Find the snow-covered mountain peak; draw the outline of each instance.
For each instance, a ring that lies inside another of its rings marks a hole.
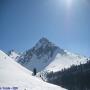
[[[49,41],[47,38],[43,37],[38,41],[41,43],[48,43]]]
[[[65,54],[64,50],[62,49],[61,49],[52,42],[51,42],[46,38],[44,37],[40,39],[32,49],[29,49],[34,52],[34,54],[38,56],[43,55],[41,56],[45,55],[55,52],[57,49],[57,53],[58,52],[61,54]],[[51,56],[52,56],[52,55],[51,54]]]
[[[63,49],[61,49],[57,46],[51,42],[47,39],[45,38],[41,38],[36,44],[34,47],[28,50],[22,55],[21,56],[19,59],[19,63],[25,66],[27,66],[25,67],[31,70],[33,70],[33,68],[37,68],[37,71],[40,71],[44,69],[44,68],[50,64],[50,62],[52,62],[58,53],[61,55],[62,55],[66,54]]]
[[[48,38],[43,37],[36,43],[35,48],[35,50],[40,48],[41,47],[45,48],[49,46],[54,46],[54,44],[47,39]]]

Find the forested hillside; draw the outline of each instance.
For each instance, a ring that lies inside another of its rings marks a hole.
[[[72,65],[71,67],[67,69],[63,69],[62,71],[57,72],[53,73],[55,72],[50,72],[50,73],[46,75],[47,81],[54,84],[64,87],[70,90],[90,90],[90,60],[88,60],[87,63],[78,65]]]

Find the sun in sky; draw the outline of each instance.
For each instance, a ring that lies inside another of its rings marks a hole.
[[[72,8],[71,7],[73,3],[73,0],[65,0],[66,5],[68,8]]]

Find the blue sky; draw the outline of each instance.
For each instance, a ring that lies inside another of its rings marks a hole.
[[[90,56],[90,1],[88,0],[72,0],[70,4],[69,0],[0,0],[0,49],[7,52],[8,51],[12,49],[14,49],[20,52],[23,51],[24,51],[34,46],[35,44],[40,38],[45,37],[49,39],[49,40],[53,42],[60,47],[68,50],[72,52],[81,54],[82,55]]]

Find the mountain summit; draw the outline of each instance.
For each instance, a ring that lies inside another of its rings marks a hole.
[[[63,49],[61,49],[55,45],[47,39],[45,38],[41,38],[36,44],[33,48],[30,49],[23,53],[24,54],[20,56],[22,57],[20,57],[18,62],[23,65],[27,68],[31,70],[34,70],[32,69],[37,68],[37,71],[41,71],[42,70],[47,66],[51,63],[49,62],[53,62],[51,61],[54,60],[54,59],[58,52],[59,53],[62,55],[66,54],[65,53]]]

